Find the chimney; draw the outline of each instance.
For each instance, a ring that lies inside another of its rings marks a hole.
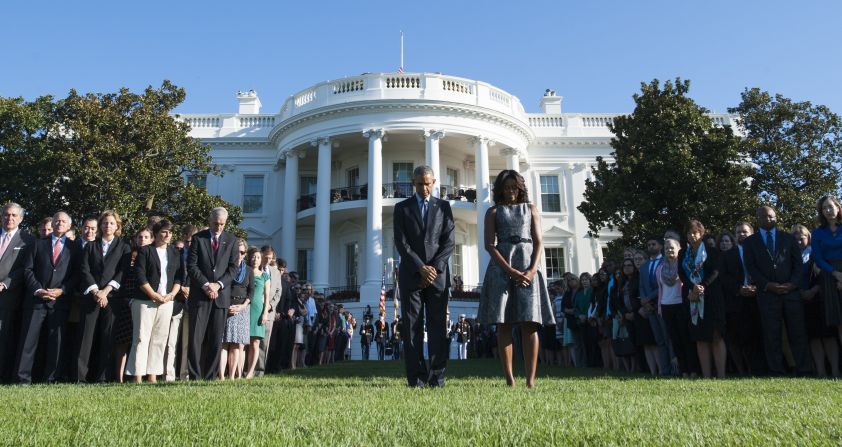
[[[237,94],[237,98],[239,105],[238,113],[247,115],[254,114],[259,114],[261,106],[261,103],[257,94],[253,89],[246,92],[239,91]]]
[[[556,95],[555,91],[547,88],[540,102],[540,106],[543,113],[548,114],[561,114],[562,110],[561,105],[564,98]]]

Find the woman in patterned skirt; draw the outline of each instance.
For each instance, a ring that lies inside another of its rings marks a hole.
[[[249,343],[250,302],[254,286],[254,271],[245,262],[247,247],[245,241],[238,239],[239,270],[231,284],[231,305],[228,312],[220,355],[219,370],[220,379],[224,380],[226,375],[226,365],[229,380],[242,376],[242,372],[239,368],[240,363],[239,359],[243,352],[244,345]]]

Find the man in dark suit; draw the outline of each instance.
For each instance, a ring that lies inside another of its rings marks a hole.
[[[35,239],[19,231],[19,225],[22,219],[23,210],[17,203],[8,203],[2,209],[0,216],[2,223],[0,230],[0,383],[6,383],[11,380],[12,368],[14,364],[18,338],[18,319],[25,282],[23,273],[26,246],[33,243]]]
[[[190,289],[188,301],[189,333],[188,368],[190,379],[195,380],[201,379],[213,380],[218,372],[219,352],[223,337],[227,312],[230,305],[230,283],[239,270],[237,237],[224,230],[228,215],[226,208],[218,207],[211,211],[209,219],[209,229],[200,232],[193,236],[188,259],[188,268],[190,279]]]
[[[796,363],[797,372],[803,375],[810,374],[811,368],[803,305],[801,300],[798,286],[802,272],[801,252],[794,237],[788,233],[776,231],[776,213],[770,206],[758,207],[757,216],[760,231],[746,239],[743,244],[745,267],[755,284],[763,334],[764,347],[770,374],[781,375],[785,373],[782,345],[782,320],[786,320],[786,327],[791,350]]]
[[[116,378],[116,371],[109,367],[114,364],[112,357],[113,346],[111,334],[115,316],[109,303],[119,289],[123,276],[124,258],[131,250],[129,244],[121,239],[121,221],[115,211],[107,210],[96,221],[101,235],[87,243],[82,250],[81,279],[80,287],[84,288],[80,305],[80,315],[78,331],[80,335],[78,350],[76,357],[76,381],[86,382],[90,368],[93,382],[102,382]],[[96,352],[93,364],[90,364],[92,350]],[[89,232],[85,231],[86,238]]]
[[[70,229],[71,219],[65,212],[58,212],[53,217],[53,233],[49,238],[38,240],[25,258],[24,275],[26,282],[26,294],[23,300],[23,311],[21,341],[18,351],[18,381],[23,384],[32,383],[32,371],[43,325],[47,326],[46,356],[44,363],[44,373],[48,382],[53,383],[59,381],[58,363],[65,336],[64,332],[69,312],[71,296],[76,289],[81,252],[78,244],[67,238],[65,234]]]
[[[402,314],[404,353],[408,385],[414,387],[433,386],[445,386],[445,370],[449,353],[448,329],[446,319],[450,281],[449,260],[454,247],[454,221],[450,204],[430,195],[436,182],[432,168],[428,166],[420,166],[415,169],[413,176],[414,195],[396,205],[394,212],[394,230],[395,244],[400,254],[399,281]],[[423,334],[426,320],[428,331],[429,367],[425,361],[423,349]]]

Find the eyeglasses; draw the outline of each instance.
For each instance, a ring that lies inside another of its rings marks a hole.
[[[239,251],[239,254],[243,255],[247,253],[246,251]]]

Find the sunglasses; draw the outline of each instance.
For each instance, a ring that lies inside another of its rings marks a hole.
[[[243,255],[247,253],[246,251],[239,251],[239,254]]]

